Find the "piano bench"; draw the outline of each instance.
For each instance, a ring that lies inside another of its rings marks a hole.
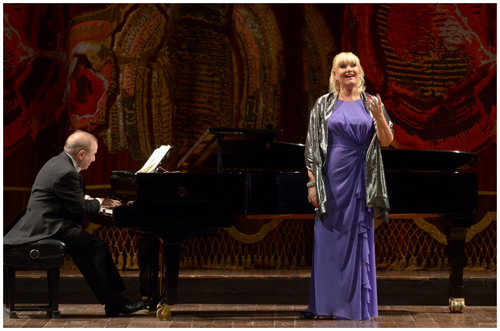
[[[64,265],[64,259],[66,252],[66,246],[64,242],[52,239],[43,239],[36,242],[19,245],[4,245],[4,254],[3,258],[4,270],[4,295],[6,307],[6,311],[9,315],[9,318],[17,318],[16,312],[23,311],[45,311],[50,318],[60,318],[59,301],[60,267]],[[48,305],[44,306],[35,306],[31,305],[19,306],[15,306],[16,300],[15,289],[16,271],[24,271],[26,270],[39,270],[47,272],[48,288]]]

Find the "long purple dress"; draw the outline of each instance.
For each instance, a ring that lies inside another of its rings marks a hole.
[[[377,302],[374,233],[374,224],[371,209],[366,207],[365,154],[373,135],[373,124],[370,114],[365,110],[362,100],[348,102],[339,100],[328,122],[329,133],[327,162],[324,169],[328,210],[321,221],[316,219],[314,229],[314,245],[309,305],[308,311],[318,316],[333,316],[339,318],[354,320],[364,320],[378,316]]]

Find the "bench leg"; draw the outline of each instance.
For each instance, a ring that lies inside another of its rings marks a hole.
[[[47,270],[48,290],[48,305],[51,310],[47,311],[47,315],[52,318],[60,318],[60,313],[58,309],[59,299],[60,275],[60,268],[55,268]]]
[[[48,296],[48,307],[43,307],[49,317],[54,318],[60,318],[59,303],[60,273],[60,268],[58,267],[47,270]],[[15,285],[16,269],[12,267],[4,267],[4,290],[6,310],[10,318],[17,318],[15,303]],[[38,309],[30,309],[26,306],[19,306],[19,310],[24,310],[35,311]]]
[[[9,315],[9,318],[17,318],[17,316],[15,310],[15,278],[16,272],[14,268],[7,267],[7,279],[6,283],[7,289],[7,300],[6,304],[7,308],[7,311]]]

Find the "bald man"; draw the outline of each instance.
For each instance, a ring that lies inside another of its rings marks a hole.
[[[83,217],[98,215],[102,207],[113,208],[122,204],[118,201],[102,198],[92,198],[85,194],[85,187],[79,172],[88,169],[89,165],[94,161],[98,146],[97,138],[91,134],[83,131],[77,130],[67,138],[63,152],[49,160],[39,172],[32,187],[30,198],[25,213],[19,220],[4,236],[4,245],[17,245],[37,241],[43,239],[57,239],[63,241],[67,247],[67,251],[81,272],[94,293],[100,302],[105,305],[105,312],[107,317],[114,317],[120,314],[129,314],[146,308],[146,304],[142,302],[133,302],[123,297],[120,293],[125,290],[125,286],[116,267],[106,244],[100,239],[82,229]]]

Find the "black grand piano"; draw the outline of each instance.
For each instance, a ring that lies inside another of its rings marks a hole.
[[[149,271],[152,297],[150,302],[155,305],[158,318],[168,320],[172,306],[178,302],[177,288],[181,255],[185,239],[191,235],[208,234],[214,229],[222,227],[231,227],[236,218],[312,218],[315,210],[306,200],[307,175],[304,163],[304,145],[280,142],[275,139],[281,130],[266,130],[209,128],[185,156],[178,163],[176,172],[139,173],[132,171],[111,171],[111,197],[116,198],[125,192],[121,199],[134,200],[133,204],[114,208],[114,226],[128,229],[140,237],[159,240],[163,243],[162,277],[158,282],[157,255],[149,262]],[[408,215],[423,214],[442,218],[449,244],[450,280],[450,311],[463,312],[465,307],[463,295],[463,268],[466,231],[473,223],[476,215],[477,193],[477,173],[461,171],[479,162],[476,154],[463,152],[383,149],[383,157],[393,218],[404,218]]]

